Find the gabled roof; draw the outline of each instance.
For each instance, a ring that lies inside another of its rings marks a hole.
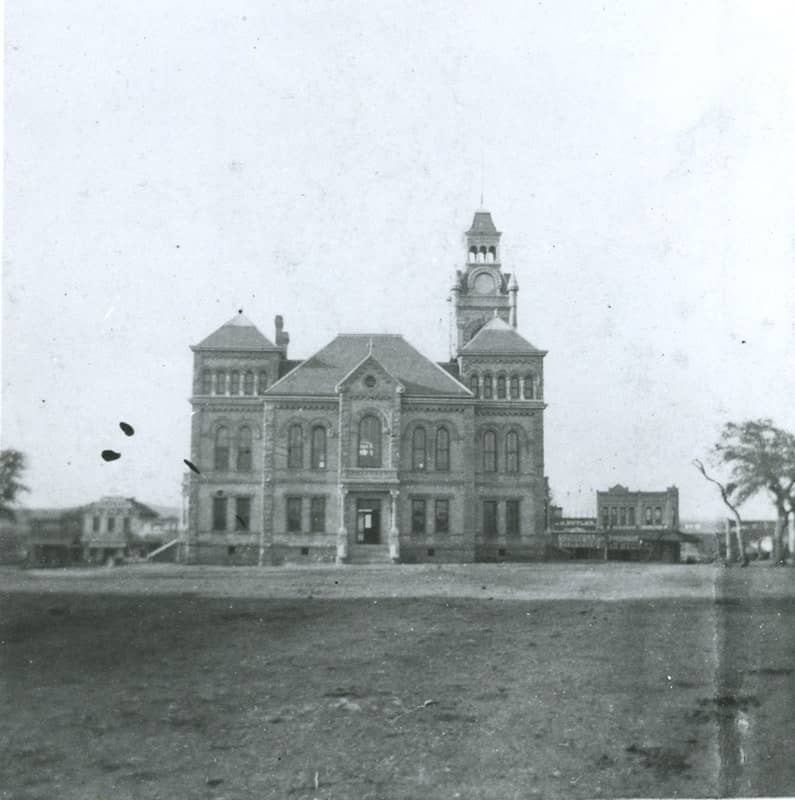
[[[435,363],[425,357],[399,335],[391,334],[341,334],[313,356],[305,361],[270,387],[264,395],[335,395],[337,385],[370,354],[397,380],[405,387],[405,395],[462,397],[471,397],[471,392]]]
[[[472,224],[466,235],[470,236],[475,235],[492,235],[499,236],[500,234],[497,230],[493,222],[490,212],[485,210],[475,212]]]
[[[499,317],[495,317],[485,324],[478,332],[463,348],[461,352],[465,355],[482,354],[494,355],[499,354],[524,355],[543,355],[545,351],[540,351],[518,333],[514,328]]]
[[[231,319],[199,343],[193,349],[234,350],[272,350],[277,349],[273,343],[265,337],[241,311]]]

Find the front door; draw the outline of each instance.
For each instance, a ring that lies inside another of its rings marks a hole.
[[[362,544],[379,544],[381,540],[380,521],[380,515],[381,505],[380,500],[375,500],[357,499],[357,519],[356,542]]]

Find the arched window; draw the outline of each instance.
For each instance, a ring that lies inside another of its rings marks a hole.
[[[477,373],[473,373],[470,377],[470,389],[475,397],[478,398],[479,396],[479,377]]]
[[[520,461],[519,438],[517,431],[508,431],[506,438],[506,472],[511,473],[518,473],[520,468]]]
[[[495,431],[486,431],[483,435],[483,468],[484,472],[497,472],[497,437]]]
[[[509,382],[510,392],[510,398],[514,400],[519,399],[520,395],[520,385],[518,376],[512,375]]]
[[[443,427],[439,427],[436,432],[435,449],[435,468],[439,471],[449,471],[450,467],[450,438],[448,430]]]
[[[477,249],[474,245],[470,247],[469,252],[469,261],[472,263],[476,262],[477,258]]]
[[[648,505],[645,509],[645,525],[652,525],[652,508]]]
[[[488,248],[488,258],[487,260],[491,262],[496,262],[497,258],[496,257],[496,249],[493,245]]]
[[[311,465],[312,469],[326,469],[327,462],[326,451],[327,438],[325,426],[317,425],[312,428],[311,443]]]
[[[492,399],[493,395],[493,388],[492,377],[489,373],[483,376],[483,395],[484,399]]]
[[[230,437],[228,428],[222,426],[217,429],[215,438],[214,459],[214,470],[229,470],[230,442]]]
[[[238,431],[237,454],[237,471],[252,471],[252,431],[250,427],[246,426],[241,426]]]
[[[373,415],[367,415],[361,419],[359,425],[357,454],[358,452],[358,467],[381,467],[381,421]]]
[[[235,370],[230,373],[230,395],[240,395],[240,373]]]
[[[294,424],[290,426],[288,433],[288,469],[301,469],[303,466],[303,431],[300,424]]]
[[[247,371],[244,373],[243,388],[244,395],[250,396],[254,394],[254,375],[252,371]]]
[[[227,393],[226,380],[226,374],[225,370],[217,370],[216,375],[216,394],[220,395],[224,395]]]
[[[426,457],[427,453],[426,442],[426,432],[423,426],[417,426],[414,431],[412,441],[412,469],[422,471],[426,469]]]
[[[504,375],[499,375],[497,378],[497,399],[506,399],[506,379]]]
[[[213,379],[212,378],[212,371],[208,369],[204,369],[202,372],[202,386],[201,393],[204,395],[208,395],[212,394]]]
[[[534,380],[532,374],[529,374],[524,377],[524,399],[534,399]]]
[[[260,395],[264,394],[267,389],[268,385],[268,377],[267,372],[261,371],[259,374],[259,379],[258,392]]]

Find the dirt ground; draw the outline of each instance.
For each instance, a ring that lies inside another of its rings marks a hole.
[[[0,571],[0,799],[113,800],[131,798],[254,798],[390,800],[394,798],[677,797],[795,794],[795,571],[785,568],[724,569],[710,566],[543,564],[291,569],[188,568],[172,566],[49,572]]]

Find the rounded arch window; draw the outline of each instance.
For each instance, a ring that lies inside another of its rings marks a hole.
[[[240,391],[240,374],[238,370],[233,370],[230,374],[230,395],[239,395]]]
[[[425,428],[421,426],[417,426],[414,431],[412,438],[412,470],[424,471],[426,468],[427,446],[426,447],[427,440]]]
[[[490,430],[483,433],[483,472],[497,472],[497,434]]]
[[[216,429],[214,453],[214,469],[219,470],[225,470],[229,469],[230,442],[229,428],[222,426]]]
[[[288,468],[293,469],[301,469],[303,466],[303,430],[301,424],[292,424],[288,431]]]
[[[478,399],[480,393],[479,388],[479,377],[477,373],[471,373],[469,381],[470,385],[470,389],[474,396]]]
[[[483,395],[484,399],[492,399],[493,395],[493,386],[492,377],[489,373],[483,376]]]
[[[499,375],[497,378],[497,399],[506,399],[506,377],[503,375]]]
[[[524,377],[524,395],[525,399],[534,399],[534,380],[532,374],[529,374]]]
[[[241,426],[238,432],[237,463],[237,471],[252,471],[252,445],[253,441],[252,430],[249,426]]]
[[[436,432],[435,451],[435,464],[436,470],[443,471],[449,471],[450,467],[450,435],[446,427],[439,427]]]
[[[359,467],[381,467],[381,450],[382,428],[380,419],[374,415],[368,414],[360,420],[358,432],[357,461]]]
[[[327,437],[326,428],[322,425],[315,425],[312,430],[311,447],[311,465],[313,469],[325,469],[327,465]]]
[[[244,395],[251,396],[254,392],[254,373],[251,371],[246,371],[244,374],[243,385],[243,389]]]
[[[216,394],[221,395],[225,395],[227,392],[227,382],[226,371],[222,369],[216,371]]]
[[[518,473],[520,465],[519,436],[516,431],[510,430],[506,436],[506,471],[509,473]]]

